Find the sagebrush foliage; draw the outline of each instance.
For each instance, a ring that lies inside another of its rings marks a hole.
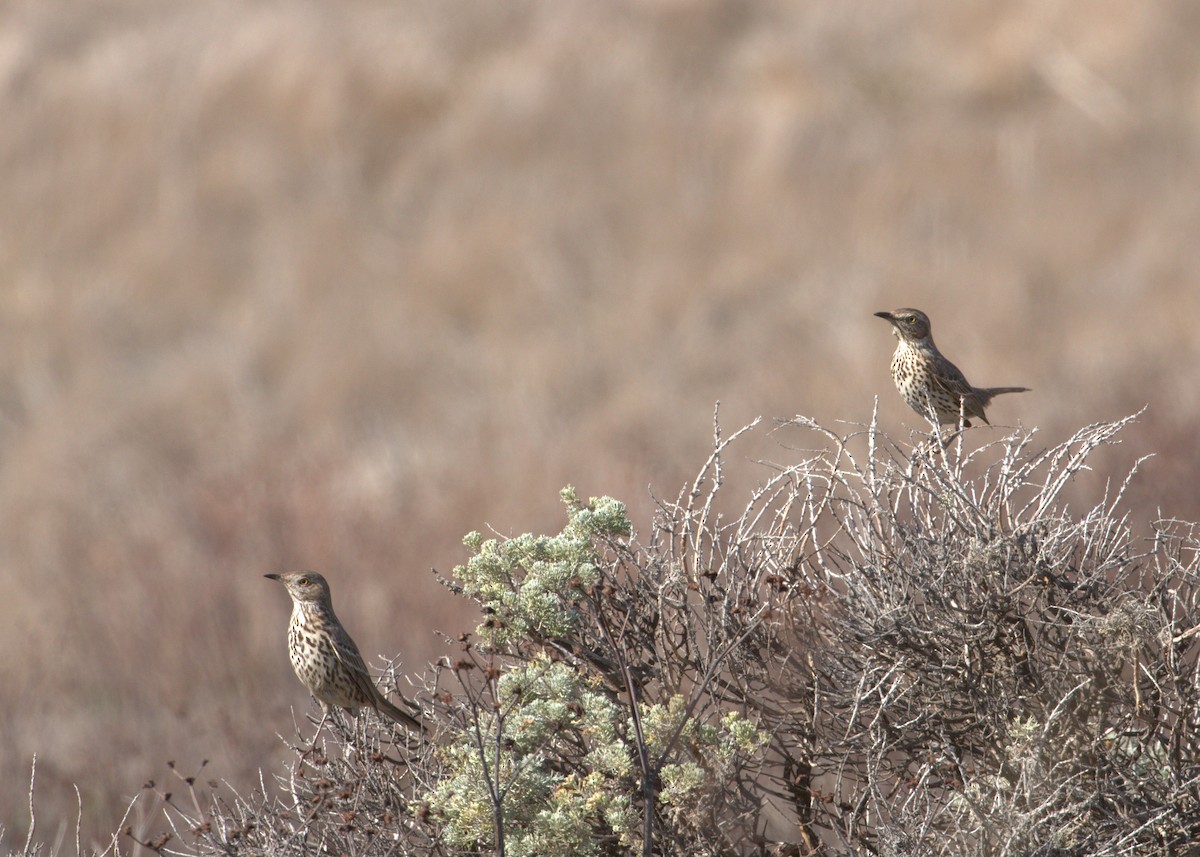
[[[624,504],[605,496],[583,505],[570,486],[560,493],[568,509],[568,523],[561,533],[554,536],[522,535],[514,538],[485,540],[480,532],[471,532],[463,541],[473,555],[466,563],[455,568],[453,574],[463,593],[479,602],[488,618],[476,631],[493,648],[521,640],[531,633],[540,636],[561,636],[574,631],[580,618],[573,605],[600,579],[599,558],[593,540],[625,538],[633,531]]]
[[[426,800],[437,811],[446,845],[473,851],[493,837],[496,811],[502,812],[502,823],[508,827],[507,852],[516,855],[588,855],[600,850],[594,830],[606,826],[623,844],[631,841],[636,822],[628,793],[632,769],[631,757],[618,740],[620,708],[568,665],[540,656],[503,673],[497,681],[496,708],[473,715],[478,732],[464,734],[440,752],[445,771]],[[564,770],[554,761],[576,755],[582,746],[584,754],[576,770]],[[493,745],[501,749],[492,755],[480,750]]]
[[[427,740],[405,746],[402,735],[336,722],[316,755],[299,748],[286,773],[247,798],[218,788],[210,801],[166,800],[173,841],[189,853],[510,855],[739,854],[1104,855],[1180,854],[1200,838],[1200,545],[1194,525],[1149,521],[1137,535],[1122,507],[1123,480],[1080,512],[1067,508],[1063,489],[1133,418],[1086,427],[1050,449],[1035,450],[1031,431],[999,439],[990,429],[938,437],[909,449],[869,425],[842,435],[800,418],[775,429],[793,462],[777,466],[739,509],[722,496],[723,467],[743,431],[722,439],[694,483],[660,510],[640,540],[620,502],[563,491],[567,525],[552,536],[466,537],[469,556],[444,583],[480,606],[480,626],[446,642],[452,651],[424,677]],[[798,437],[817,441],[809,451],[795,452]]]
[[[660,701],[647,700],[639,686],[626,683],[625,673],[648,666],[630,661],[609,630],[605,600],[615,594],[617,564],[639,558],[624,504],[607,497],[582,502],[571,487],[561,492],[569,520],[560,535],[487,539],[473,532],[465,541],[473,556],[454,570],[452,587],[479,602],[486,618],[476,631],[480,642],[465,646],[469,657],[453,669],[465,707],[447,714],[461,718],[458,739],[443,757],[446,775],[428,798],[448,846],[472,851],[497,849],[516,855],[585,855],[629,852],[645,839],[641,801],[648,772],[665,815],[683,820],[697,816],[707,796],[706,783],[737,756],[758,750],[757,733],[736,712],[711,725],[697,719],[688,700],[678,692]],[[576,653],[585,650],[591,664]]]

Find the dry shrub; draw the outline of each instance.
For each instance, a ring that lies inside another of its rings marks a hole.
[[[227,785],[202,794],[188,781],[187,800],[163,795],[172,844],[196,854],[773,854],[1116,855],[1175,854],[1200,836],[1200,724],[1196,638],[1200,632],[1200,546],[1193,525],[1152,521],[1141,538],[1122,508],[1128,479],[1115,481],[1090,508],[1071,509],[1062,492],[1134,418],[1091,425],[1045,450],[1024,430],[993,441],[977,430],[926,438],[910,450],[870,424],[842,434],[800,417],[776,427],[775,436],[793,447],[804,438],[800,462],[776,467],[738,512],[721,493],[733,451],[756,424],[722,438],[694,482],[673,501],[662,501],[648,533],[636,535],[621,502],[563,494],[569,521],[556,536],[467,537],[471,556],[444,583],[481,608],[480,626],[446,643],[450,652],[426,675],[423,701],[431,730],[423,741],[338,721],[315,753],[298,746],[289,772],[243,797]]]

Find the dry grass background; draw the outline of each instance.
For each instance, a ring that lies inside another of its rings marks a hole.
[[[441,651],[433,630],[457,631],[464,618],[428,572],[462,560],[461,535],[488,522],[502,532],[558,528],[560,486],[622,497],[643,522],[651,509],[647,484],[670,496],[707,455],[714,401],[730,428],[756,415],[866,420],[878,393],[883,426],[902,434],[916,425],[885,373],[893,341],[872,311],[912,304],[930,311],[939,343],[977,384],[1028,384],[1035,392],[997,401],[993,420],[1040,425],[1050,443],[1078,425],[1150,406],[1127,454],[1160,453],[1138,481],[1136,514],[1200,517],[1195,420],[1200,409],[1200,52],[1200,7],[1190,2],[873,2],[219,3],[8,3],[0,22],[0,640],[3,651],[0,818],[12,839],[23,835],[27,765],[38,752],[40,830],[74,821],[74,782],[83,790],[85,836],[110,831],[125,801],[170,758],[247,787],[283,758],[276,736],[308,702],[285,662],[286,597],[261,574],[304,566],[328,572],[342,616],[367,652],[398,652],[417,666]]]

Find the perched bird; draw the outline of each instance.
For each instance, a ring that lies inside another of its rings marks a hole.
[[[892,378],[899,392],[912,409],[927,419],[938,424],[956,424],[961,417],[966,428],[971,426],[970,418],[977,418],[988,424],[985,409],[996,395],[1028,391],[1026,387],[1004,387],[978,388],[970,385],[960,370],[940,353],[932,338],[930,321],[923,311],[910,308],[901,308],[890,312],[882,311],[873,314],[890,322],[898,342],[891,364]]]
[[[396,707],[381,694],[372,679],[357,646],[334,613],[329,585],[322,575],[312,572],[267,574],[266,578],[282,582],[293,600],[293,608],[288,633],[289,654],[295,673],[323,707],[322,726],[331,706],[341,707],[356,716],[360,708],[369,707],[412,730],[422,730],[422,724],[416,717]]]

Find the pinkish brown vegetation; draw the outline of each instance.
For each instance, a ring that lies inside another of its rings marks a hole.
[[[127,2],[10,4],[0,24],[0,498],[4,717],[0,737],[0,818],[9,839],[23,840],[28,763],[38,753],[39,830],[72,823],[80,785],[85,839],[105,836],[140,785],[170,758],[243,784],[278,766],[293,707],[309,705],[285,658],[286,603],[261,573],[310,566],[334,578],[339,612],[366,652],[398,652],[417,665],[443,651],[434,630],[458,630],[468,619],[428,573],[463,561],[462,534],[488,523],[501,532],[552,530],[563,484],[627,500],[635,523],[651,513],[647,484],[670,496],[707,456],[713,401],[733,426],[760,414],[866,421],[878,394],[882,424],[898,436],[915,423],[886,374],[892,340],[871,311],[909,304],[929,311],[940,346],[978,384],[1034,388],[993,408],[992,422],[1038,425],[1050,444],[1084,424],[1150,407],[1084,494],[1153,451],[1128,499],[1139,521],[1163,512],[1197,521],[1200,319],[1200,160],[1200,10],[1186,0],[1149,4],[778,2],[532,4]]]

